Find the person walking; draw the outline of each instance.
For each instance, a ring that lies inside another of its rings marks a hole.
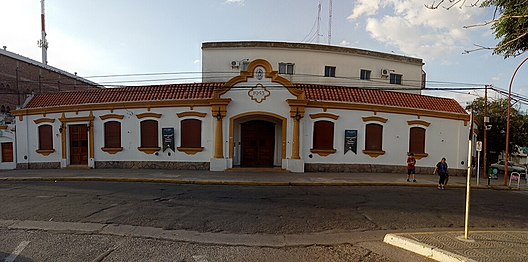
[[[446,158],[442,158],[440,162],[438,162],[433,173],[433,174],[437,174],[439,177],[439,183],[438,188],[441,189],[445,189],[445,185],[447,184],[448,176],[448,164],[447,166]]]
[[[408,153],[407,164],[407,182],[410,182],[411,173],[412,175],[413,182],[416,182],[415,175],[415,170],[416,160],[414,156],[414,153]]]

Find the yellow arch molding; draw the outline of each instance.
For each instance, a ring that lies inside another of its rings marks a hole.
[[[155,113],[151,113],[147,112],[149,113],[142,113],[135,116],[139,119],[150,117],[153,118],[161,118],[162,114]]]
[[[376,116],[372,116],[368,117],[362,117],[363,122],[368,122],[375,121],[383,123],[385,123],[389,120],[388,119]]]
[[[336,120],[340,117],[339,116],[334,114],[328,113],[318,113],[314,114],[310,114],[310,118],[312,119],[325,118],[329,118],[335,120]]]
[[[114,119],[122,119],[120,120],[124,119],[124,115],[112,114],[105,114],[107,115],[103,115],[99,117],[101,120]]]
[[[239,83],[247,82],[248,78],[253,78],[255,69],[260,66],[264,68],[265,72],[265,78],[271,78],[271,82],[277,83],[287,88],[290,93],[299,99],[304,99],[305,96],[303,91],[293,87],[293,84],[287,79],[279,75],[277,71],[273,71],[272,65],[267,61],[263,59],[256,59],[251,62],[248,66],[247,71],[241,71],[240,75],[232,78],[225,84],[223,88],[215,91],[214,97],[217,98],[229,91],[232,87]]]
[[[34,120],[35,125],[36,124],[47,123],[54,123],[55,121],[55,119],[47,118],[42,118]]]
[[[408,125],[419,125],[427,127],[431,126],[430,125],[430,123],[426,121],[420,120],[411,120],[407,121]]]
[[[183,112],[175,114],[180,118],[187,117],[198,117],[203,118],[208,114],[206,113],[197,112],[191,111],[187,111],[189,112]]]

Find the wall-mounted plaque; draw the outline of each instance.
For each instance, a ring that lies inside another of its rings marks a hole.
[[[344,152],[345,154],[350,150],[356,154],[357,154],[357,130],[345,130],[344,148]]]
[[[162,128],[163,146],[163,151],[170,148],[173,151],[175,151],[174,129],[175,128]]]

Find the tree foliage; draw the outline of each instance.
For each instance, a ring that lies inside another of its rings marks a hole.
[[[488,103],[488,112],[491,128],[487,131],[488,143],[487,148],[489,152],[494,152],[498,153],[505,150],[506,125],[507,123],[507,99],[500,99]],[[528,146],[528,140],[525,138],[528,137],[528,116],[523,114],[513,106],[511,107],[510,124],[510,149],[513,150],[514,146],[519,146],[521,147]],[[467,110],[472,109],[475,117],[480,124],[479,125],[478,139],[482,141],[485,126],[484,125],[484,98],[478,98],[466,107]]]
[[[484,23],[482,25],[490,25],[495,34],[496,39],[500,42],[492,49],[494,54],[502,55],[506,58],[512,56],[518,56],[528,50],[528,0],[445,0],[441,0],[437,2],[433,1],[430,5],[426,5],[426,8],[435,9],[441,6],[447,9],[457,6],[461,7],[468,6],[470,7],[495,8],[494,15],[491,20]],[[484,47],[478,49],[489,49]],[[474,27],[475,25],[465,27]]]

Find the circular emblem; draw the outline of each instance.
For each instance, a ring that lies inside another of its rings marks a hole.
[[[262,79],[264,75],[264,73],[262,69],[260,68],[258,68],[256,72],[256,77],[258,80],[262,80]]]

